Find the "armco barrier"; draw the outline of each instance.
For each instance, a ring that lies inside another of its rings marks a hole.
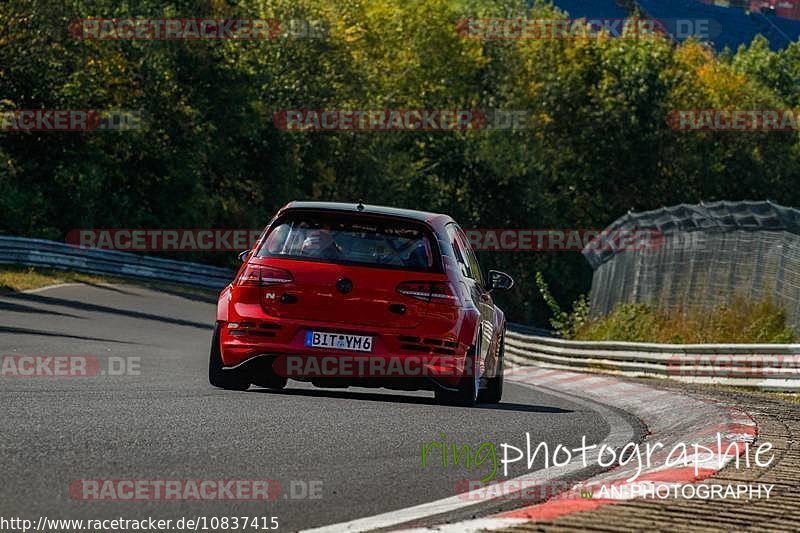
[[[133,253],[82,248],[72,245],[47,240],[0,236],[0,263],[24,265],[98,274],[193,285],[213,289],[221,289],[229,283],[235,273],[229,269],[194,263],[138,255]]]
[[[800,344],[654,344],[648,343],[573,341],[527,334],[514,329],[506,333],[505,357],[508,363],[552,368],[616,374],[634,377],[656,377],[696,383],[751,387],[764,390],[787,391],[800,391]]]
[[[571,341],[536,335],[540,330],[513,325],[506,335],[506,360],[510,363],[565,369],[619,374],[637,377],[660,377],[700,383],[754,387],[767,390],[800,391],[800,345],[768,345],[711,344],[677,345],[641,343]],[[25,265],[107,275],[186,284],[220,290],[233,279],[234,272],[228,269],[195,263],[142,256],[125,252],[87,249],[47,240],[0,236],[0,263]]]

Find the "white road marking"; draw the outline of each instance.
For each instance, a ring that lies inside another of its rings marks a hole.
[[[52,289],[64,287],[84,285],[84,284],[77,282],[71,282],[67,283],[62,283],[49,285],[42,287],[20,291],[22,293],[29,294],[33,294],[41,292]]]
[[[488,491],[479,489],[435,501],[346,522],[305,530],[304,533],[314,533],[363,532],[392,527],[455,511],[489,501],[484,494]],[[597,447],[605,446],[611,448],[619,448],[631,441],[635,435],[634,428],[620,415],[603,405],[587,399],[576,397],[548,389],[544,393],[561,398],[574,403],[584,405],[601,414],[611,428],[609,435]],[[563,467],[554,466],[500,482],[489,491],[501,497],[506,497],[521,486],[531,486],[554,481],[585,468],[581,460],[577,458]],[[539,391],[539,388],[531,384],[513,381],[515,385]]]
[[[400,530],[398,533],[479,533],[483,531],[507,528],[523,525],[530,522],[529,520],[517,518],[483,518],[448,524],[434,526],[427,528],[416,528]]]

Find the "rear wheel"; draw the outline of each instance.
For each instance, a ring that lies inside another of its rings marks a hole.
[[[477,347],[473,346],[468,353],[465,360],[465,375],[461,378],[457,390],[453,391],[439,389],[435,391],[435,397],[438,402],[447,405],[474,406],[477,401],[479,391],[480,377],[480,369],[476,355],[477,351]]]
[[[479,403],[498,404],[501,400],[503,391],[504,373],[504,333],[499,340],[499,344],[495,372],[495,376],[487,379],[487,385],[485,389],[480,391],[478,398]]]
[[[268,358],[255,361],[255,365],[251,370],[252,374],[250,379],[253,384],[264,388],[277,389],[282,389],[286,387],[288,381],[287,377],[278,375],[273,369],[273,359]]]
[[[221,357],[219,325],[215,326],[211,347],[209,363],[209,381],[212,386],[228,390],[237,390],[242,391],[248,389],[250,384],[249,380],[240,371],[224,369],[223,361]]]

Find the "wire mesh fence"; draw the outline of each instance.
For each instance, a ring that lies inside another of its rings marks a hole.
[[[686,310],[692,307],[706,308],[732,302],[734,298],[741,297],[754,301],[769,299],[784,307],[790,325],[800,332],[800,211],[767,202],[718,202],[692,206],[682,205],[644,213],[626,215],[610,226],[607,230],[640,230],[645,228],[663,235],[658,246],[643,250],[584,250],[584,255],[594,268],[591,297],[591,315],[596,316],[611,312],[617,304],[625,302],[643,303],[670,310]]]

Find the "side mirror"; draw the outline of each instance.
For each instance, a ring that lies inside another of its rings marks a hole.
[[[250,250],[246,250],[241,252],[240,252],[238,256],[241,262],[246,262],[250,253]]]
[[[507,290],[513,287],[515,281],[509,275],[503,272],[494,270],[490,270],[488,273],[488,288],[491,290],[497,289],[498,290]]]

